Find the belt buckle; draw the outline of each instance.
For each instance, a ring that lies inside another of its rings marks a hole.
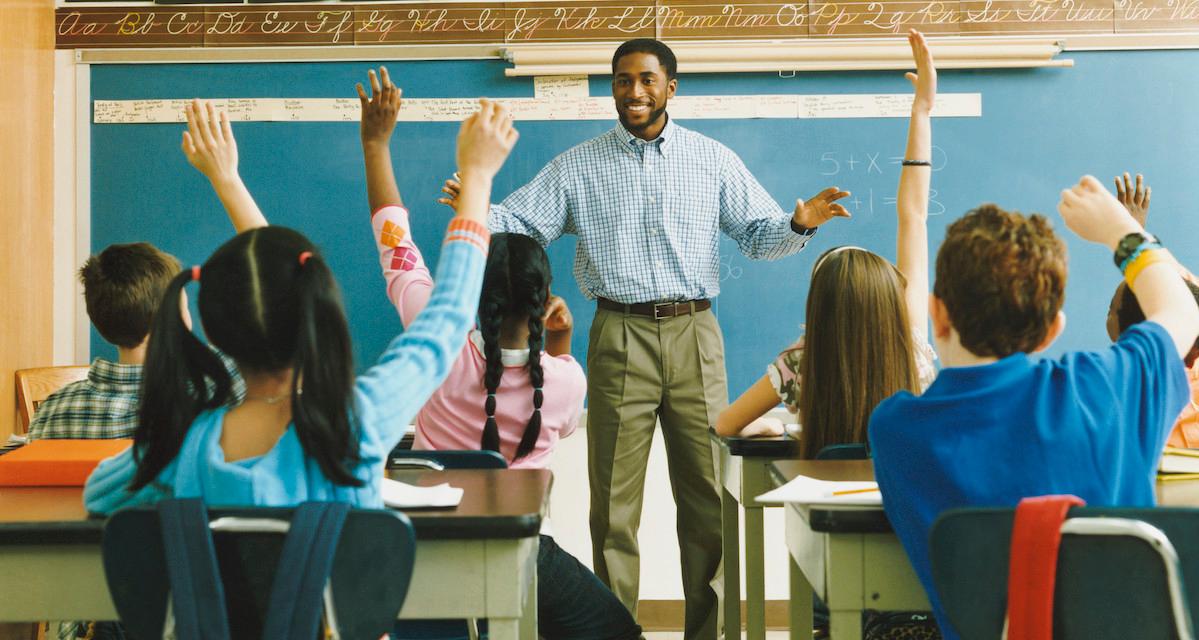
[[[676,304],[674,303],[656,303],[653,308],[654,310],[654,319],[658,321],[672,317],[677,314],[674,313]],[[671,315],[661,315],[660,310],[665,308],[669,308],[672,312]]]

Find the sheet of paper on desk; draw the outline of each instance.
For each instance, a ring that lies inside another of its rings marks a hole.
[[[814,505],[848,505],[881,506],[882,500],[876,481],[825,481],[801,475],[781,486],[756,498],[758,503],[771,504],[795,503]]]
[[[431,487],[420,487],[393,480],[388,478],[384,478],[381,490],[382,497],[385,505],[392,508],[441,508],[456,507],[461,501],[464,489],[452,487],[445,483]]]

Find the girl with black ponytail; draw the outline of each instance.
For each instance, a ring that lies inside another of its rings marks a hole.
[[[513,468],[547,468],[558,440],[574,431],[581,415],[587,383],[581,367],[569,354],[573,321],[563,300],[550,295],[551,271],[546,251],[531,237],[514,234],[495,234],[491,239],[478,310],[478,327],[470,331],[448,376],[416,416],[415,449],[464,450],[485,449],[500,452]],[[436,286],[409,229],[408,211],[403,207],[392,169],[390,142],[397,114],[386,101],[363,97],[362,137],[372,224],[388,294],[408,331],[436,297]],[[549,640],[568,638],[575,640],[640,638],[640,628],[629,613],[597,577],[545,534],[540,537],[538,561],[538,635]],[[381,70],[383,96],[391,86],[385,69]],[[460,169],[465,183],[472,179],[469,169]],[[459,195],[456,206],[459,211],[468,203]],[[444,246],[438,264],[445,260]]]
[[[203,263],[174,277],[155,317],[147,356],[138,425],[131,450],[102,462],[87,482],[83,496],[88,510],[99,513],[167,497],[202,497],[215,504],[283,506],[310,500],[342,501],[368,507],[381,507],[380,485],[387,456],[418,409],[448,373],[472,321],[480,290],[488,237],[485,220],[492,179],[518,137],[501,107],[483,100],[480,112],[463,122],[458,142],[459,163],[464,163],[472,198],[449,225],[438,272],[439,287],[432,291],[428,305],[367,373],[355,380],[348,326],[336,281],[316,246],[296,230],[268,226],[237,174],[237,148],[226,116],[195,101],[189,109],[183,148],[190,162],[210,179],[239,233]],[[245,402],[229,409],[230,378],[219,358],[193,334],[182,310],[184,286],[197,282],[199,315],[210,344],[234,360],[246,381]],[[382,97],[398,104],[398,95]]]

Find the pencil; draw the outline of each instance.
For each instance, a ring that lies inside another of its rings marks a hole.
[[[850,490],[836,491],[832,492],[832,496],[837,496],[873,492],[878,491],[878,487],[872,487],[870,488],[866,488]]]

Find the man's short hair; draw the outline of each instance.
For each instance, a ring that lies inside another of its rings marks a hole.
[[[641,38],[626,41],[618,47],[612,58],[612,74],[616,73],[618,61],[629,54],[640,53],[654,55],[664,69],[667,79],[671,80],[677,78],[677,60],[672,50],[664,43],[658,40],[650,38]]]
[[[92,323],[104,339],[120,347],[132,348],[141,344],[148,334],[153,316],[160,304],[168,284],[180,271],[180,263],[176,258],[145,242],[126,244],[115,244],[88,258],[78,273],[83,286],[87,312]]]
[[[992,204],[984,204],[949,226],[937,256],[934,293],[945,305],[952,325],[959,335],[963,346],[976,356],[1001,358],[1019,352],[1032,352],[1043,343],[1064,301],[1064,289],[1067,277],[1067,253],[1065,245],[1054,232],[1048,220],[1040,215],[1025,216],[1017,212],[1007,212]]]

